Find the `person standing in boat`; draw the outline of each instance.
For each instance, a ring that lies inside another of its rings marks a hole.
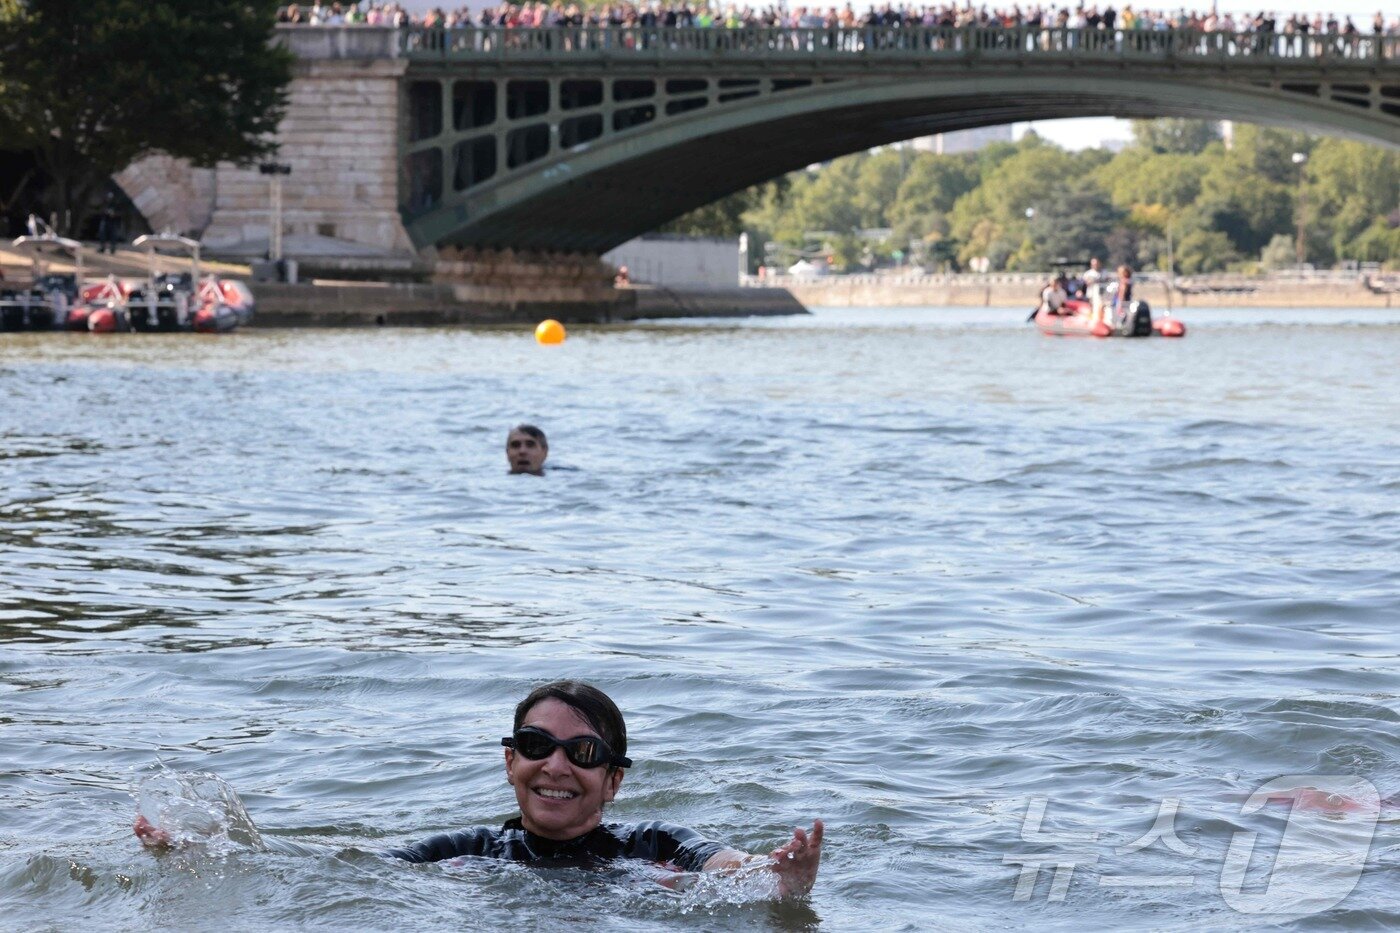
[[[1103,274],[1100,261],[1097,257],[1092,257],[1088,269],[1080,276],[1084,286],[1085,296],[1090,303],[1094,321],[1102,320],[1104,307],[1102,298],[1103,284]]]
[[[1133,273],[1130,267],[1125,264],[1118,267],[1118,276],[1112,305],[1115,319],[1121,319],[1121,315],[1125,314],[1133,298]]]

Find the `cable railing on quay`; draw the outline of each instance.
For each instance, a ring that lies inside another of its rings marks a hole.
[[[741,275],[740,285],[746,287],[819,287],[848,288],[868,286],[961,287],[1013,286],[1037,289],[1045,285],[1054,272],[942,273],[925,273],[915,270],[894,272],[862,273],[830,273]],[[1197,288],[1206,290],[1248,288],[1272,283],[1329,286],[1353,286],[1373,283],[1400,283],[1400,274],[1383,272],[1377,269],[1284,269],[1259,273],[1201,273],[1171,277],[1159,270],[1138,271],[1135,276],[1139,282],[1170,284],[1181,291]]]
[[[468,59],[484,57],[549,57],[567,55],[598,57],[715,57],[738,56],[777,57],[917,57],[967,59],[1005,57],[1088,60],[1174,60],[1375,64],[1400,61],[1400,34],[1305,34],[1179,30],[1085,29],[1022,27],[945,27],[903,26],[790,28],[786,27],[635,27],[571,26],[523,28],[479,27],[442,28],[416,27],[399,30],[399,53],[413,59]]]

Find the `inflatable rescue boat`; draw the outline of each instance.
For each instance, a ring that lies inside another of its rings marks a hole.
[[[1147,301],[1133,300],[1124,308],[1106,308],[1104,319],[1096,319],[1089,301],[1080,299],[1068,299],[1056,313],[1043,305],[1031,318],[1042,333],[1053,336],[1120,337],[1146,337],[1151,336],[1180,337],[1185,335],[1186,328],[1183,322],[1169,315],[1154,319]]]

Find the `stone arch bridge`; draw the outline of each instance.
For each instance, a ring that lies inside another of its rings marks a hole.
[[[285,190],[287,241],[374,265],[442,246],[597,254],[716,198],[818,161],[909,138],[1012,121],[1087,116],[1210,118],[1272,123],[1400,146],[1400,36],[1302,36],[1009,28],[716,29],[710,28],[411,29],[290,27],[278,32],[299,59],[279,159],[293,166]],[[224,167],[211,180],[187,179],[197,203],[207,203],[205,240],[216,250],[262,252],[269,223],[267,181],[253,171]],[[129,190],[145,185],[152,203],[178,171],[167,164],[135,165],[121,180]]]

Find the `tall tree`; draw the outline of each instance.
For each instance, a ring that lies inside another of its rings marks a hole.
[[[1106,192],[1089,177],[1068,180],[1055,198],[1047,200],[1029,221],[1024,241],[1012,260],[1014,267],[1025,270],[1042,270],[1063,259],[1079,264],[1094,256],[1105,261],[1125,249],[1122,244],[1116,243],[1110,248],[1107,237],[1123,225],[1124,215],[1111,202]]]
[[[658,232],[711,237],[736,237],[745,230],[744,214],[762,208],[770,194],[780,203],[787,188],[787,177],[783,176],[773,181],[739,191],[691,211],[661,226]]]
[[[1330,232],[1330,251],[1339,259],[1384,260],[1400,259],[1400,250],[1392,255],[1378,255],[1387,239],[1383,232],[1392,226],[1386,218],[1400,208],[1400,152],[1340,139],[1325,139],[1317,142],[1306,165],[1307,192],[1305,205],[1309,230]],[[1365,245],[1354,241],[1365,235]],[[1314,247],[1310,246],[1309,256],[1316,255]]]
[[[915,156],[900,184],[894,203],[889,210],[890,221],[897,223],[919,215],[948,214],[958,198],[974,189],[979,182],[979,168],[971,153],[942,156],[919,151]]]
[[[50,208],[72,228],[81,223],[96,193],[111,176],[139,158],[159,151],[207,167],[224,160],[244,164],[276,150],[272,137],[284,112],[291,73],[291,54],[271,44],[277,0],[240,0],[228,3],[185,0],[0,0],[0,132],[10,148],[30,152],[49,177]]]
[[[1132,132],[1137,145],[1153,152],[1195,154],[1202,151],[1211,143],[1221,138],[1220,126],[1218,122],[1172,118],[1163,118],[1150,120],[1135,120],[1132,124]]]

